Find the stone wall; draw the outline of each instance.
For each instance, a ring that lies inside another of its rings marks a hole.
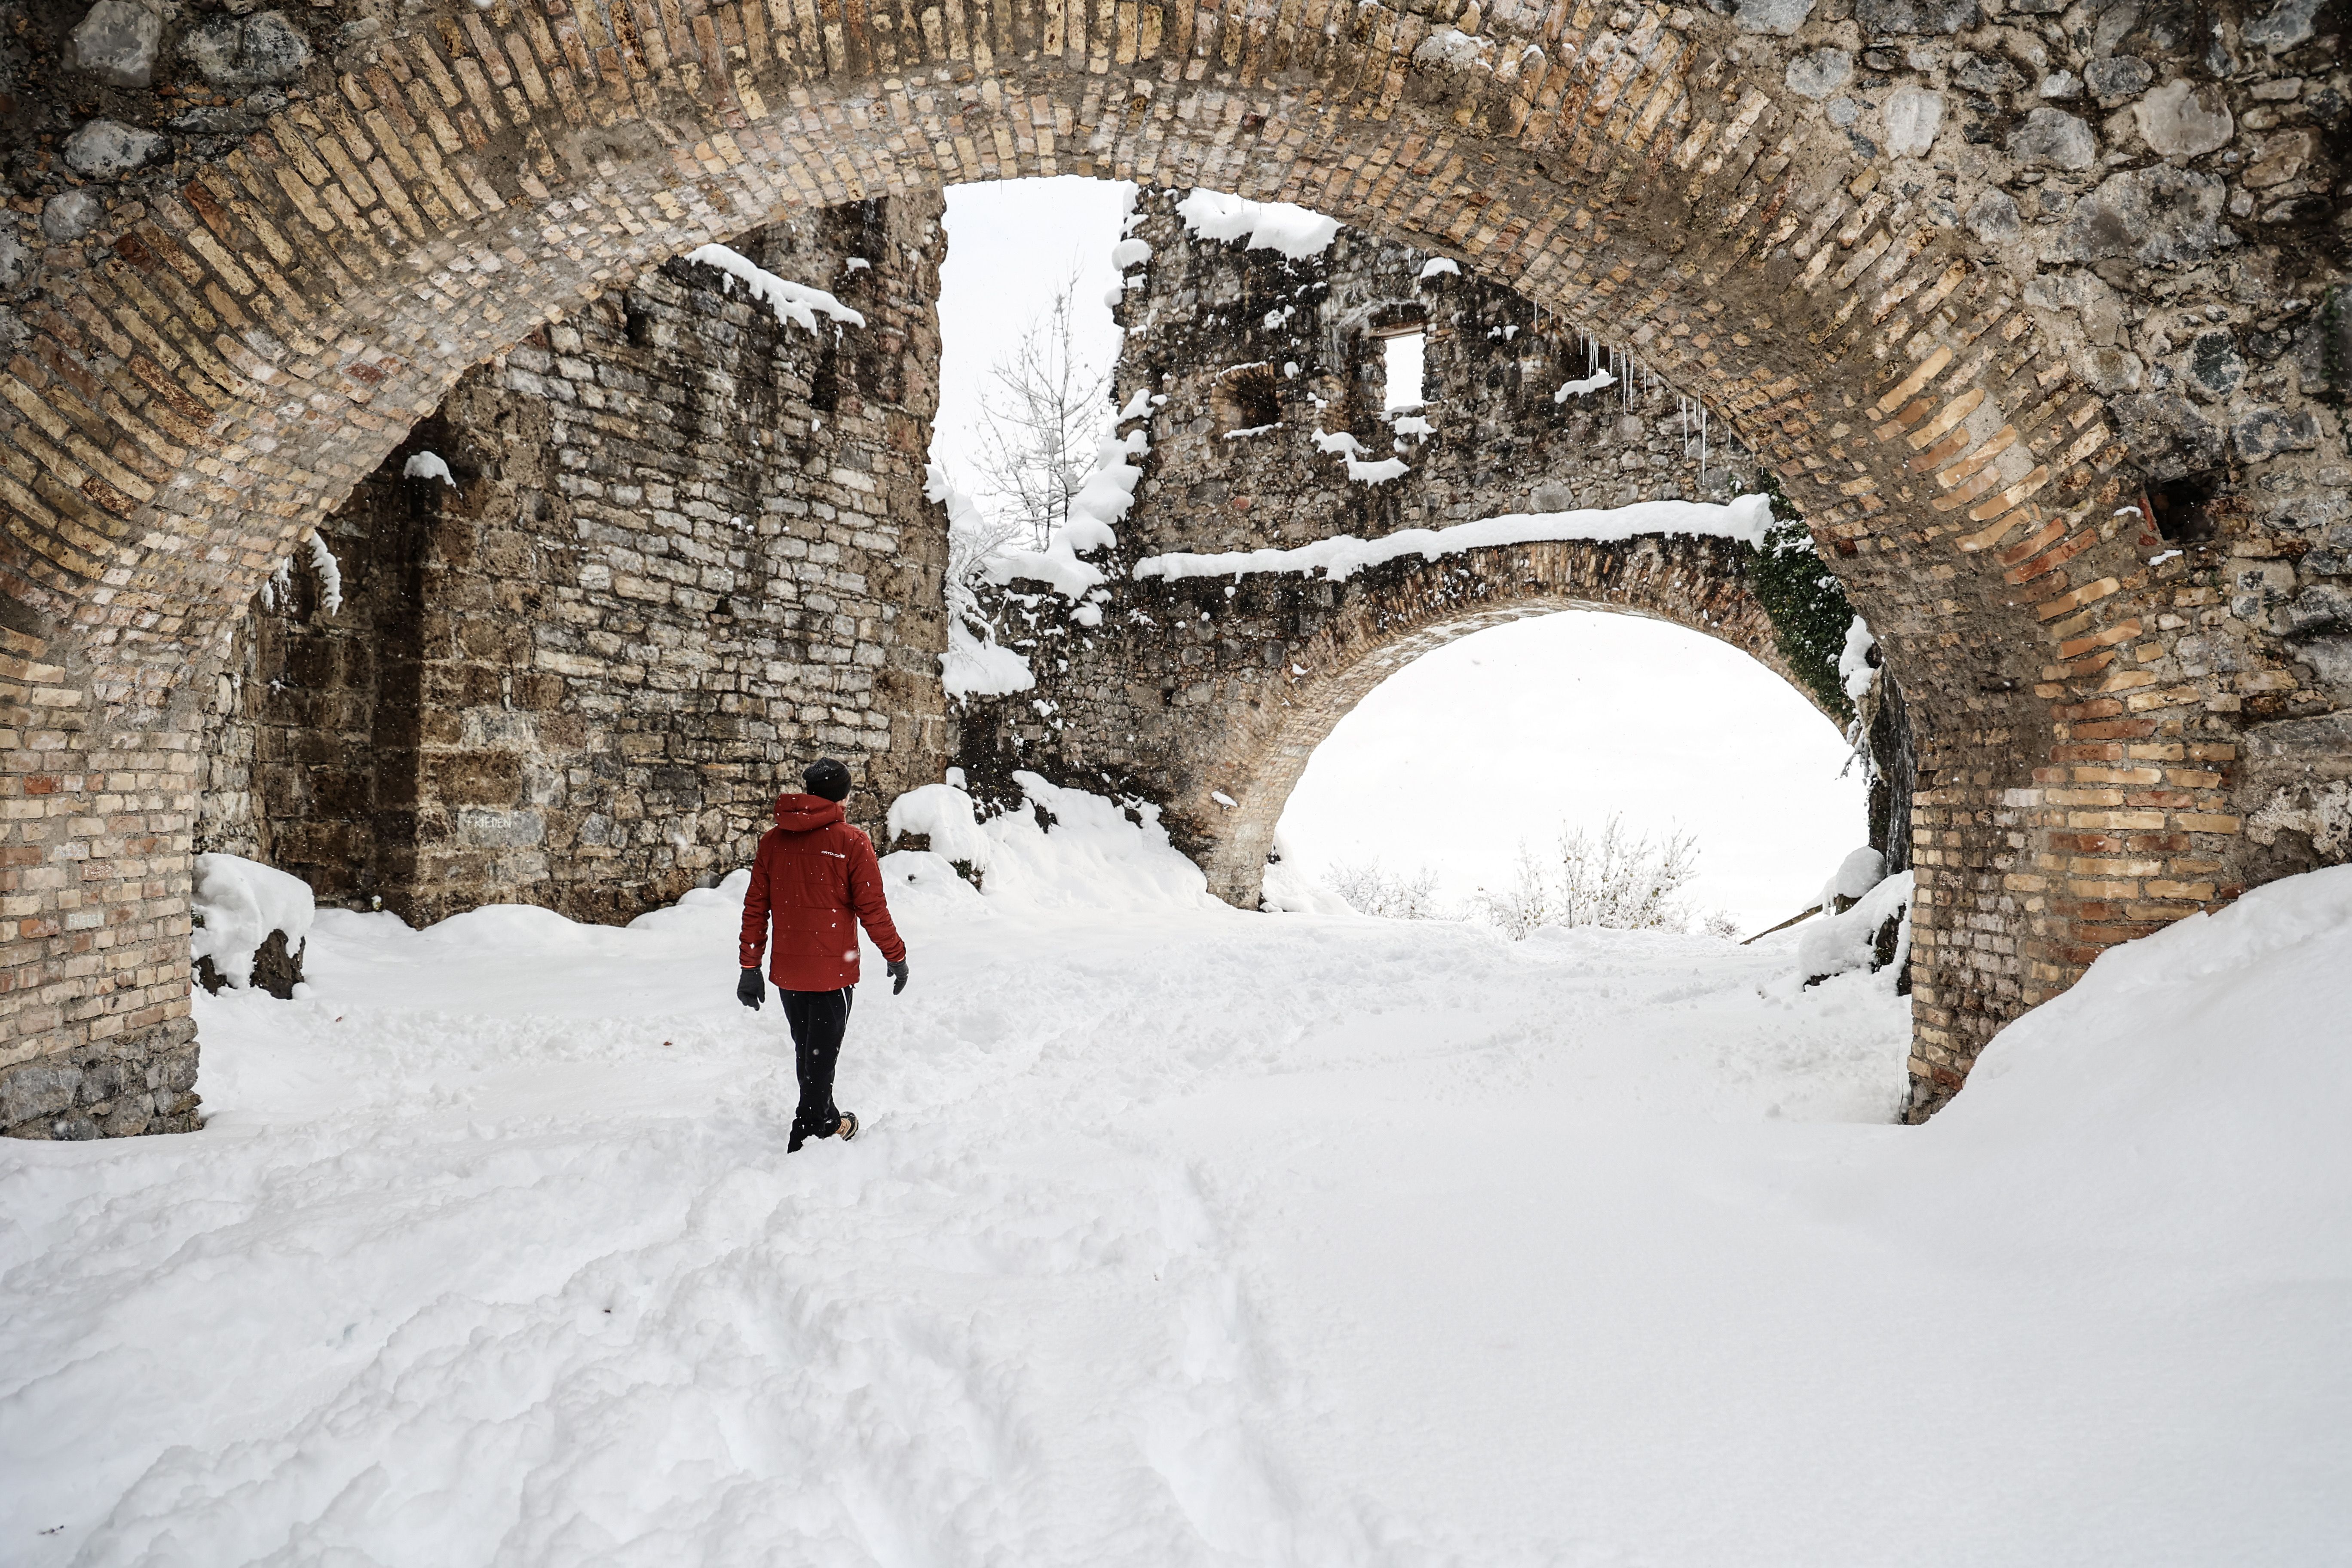
[[[714,268],[678,259],[547,328],[468,376],[322,526],[343,576],[344,606],[328,616],[306,552],[285,594],[256,599],[216,689],[198,844],[260,857],[310,881],[323,901],[387,908],[419,924],[491,901],[533,901],[583,920],[624,921],[748,861],[772,800],[817,754],[839,754],[854,772],[853,813],[875,830],[890,797],[937,776],[947,749],[938,679],[944,524],[920,491],[936,389],[940,200],[918,195],[824,210],[741,237],[735,247],[778,276],[831,291],[865,323],[785,324]],[[455,483],[404,472],[425,452],[446,462]]]
[[[1776,630],[1748,587],[1748,549],[1720,538],[1664,537],[1468,551],[1431,563],[1416,556],[1335,582],[1295,574],[1136,581],[1135,563],[1157,555],[1292,547],[1345,533],[1369,539],[1513,512],[1612,508],[1643,500],[1726,500],[1760,485],[1754,454],[1622,348],[1590,340],[1508,289],[1467,275],[1433,252],[1344,229],[1311,257],[1202,237],[1177,210],[1182,192],[1145,192],[1129,230],[1150,257],[1132,266],[1118,313],[1127,331],[1115,379],[1123,430],[1146,432],[1151,447],[1116,548],[1097,558],[1108,578],[1081,606],[1023,580],[983,596],[1001,640],[1029,655],[1036,689],[962,704],[961,763],[981,790],[1009,805],[1016,769],[1159,804],[1174,842],[1203,866],[1218,896],[1255,909],[1281,809],[1317,743],[1381,679],[1437,643],[1517,616],[1578,608],[1643,614],[1724,639],[1790,678]],[[1420,400],[1391,408],[1386,342],[1402,331],[1423,339]],[[1396,457],[1409,470],[1392,479],[1351,478],[1349,457],[1323,449],[1343,431],[1359,442],[1360,466]],[[1563,384],[1591,382],[1598,367],[1613,384],[1561,396]]]

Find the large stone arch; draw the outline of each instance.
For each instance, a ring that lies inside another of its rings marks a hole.
[[[2094,166],[2099,133],[2021,124],[2032,92],[1960,61],[1949,39],[2074,62],[2119,40],[2006,37],[1973,7],[1743,7],[1744,24],[1654,5],[1534,7],[992,2],[889,7],[755,0],[497,0],[383,17],[313,15],[313,58],[283,108],[247,96],[161,144],[74,130],[89,101],[127,121],[162,120],[142,64],[68,79],[64,17],[33,37],[17,122],[36,134],[20,169],[0,432],[9,946],[4,1009],[16,1100],[47,1102],[62,1072],[147,1070],[163,1125],[184,1125],[186,1044],[187,848],[201,675],[251,590],[468,366],[647,265],[793,206],[1011,174],[1090,173],[1285,198],[1439,248],[1640,353],[1709,403],[1785,473],[1921,716],[1919,1071],[1948,1093],[2000,1023],[2066,984],[2096,952],[2264,871],[2240,850],[2241,805],[2279,789],[2277,821],[2320,821],[2305,763],[2335,731],[2281,737],[2281,765],[2233,773],[2235,714],[2318,721],[2336,709],[2334,667],[2279,644],[2339,624],[2291,563],[2342,506],[2314,448],[2341,439],[2330,388],[2342,261],[2331,244],[2265,245],[2221,274],[2220,205],[2242,199],[2265,235],[2333,236],[2336,110],[2263,142],[2242,180],[2192,167],[2212,126],[2252,120],[2253,83],[2306,58],[2324,82],[2336,40],[2294,4],[2208,44],[2151,16],[2133,46],[2211,98],[2192,115],[2167,99],[2139,147],[2108,130],[2118,171],[2064,204],[2037,202],[2053,238],[2018,247],[2016,202],[1994,190],[2025,161],[2065,172]],[[2225,432],[2176,397],[2126,393],[2146,366],[2113,343],[2116,293],[2140,308],[2323,338],[2309,370],[2229,384]],[[2167,542],[2119,509],[2226,443],[2268,483],[2222,509],[2222,552],[2158,562]],[[1873,45],[1906,87],[1835,121],[1781,70],[1791,49]]]

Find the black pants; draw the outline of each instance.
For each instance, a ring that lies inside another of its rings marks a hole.
[[[793,1039],[800,1096],[796,1120],[810,1134],[828,1137],[839,1122],[839,1113],[833,1102],[833,1089],[837,1059],[851,1009],[855,987],[845,986],[835,990],[811,992],[779,990],[778,995]]]

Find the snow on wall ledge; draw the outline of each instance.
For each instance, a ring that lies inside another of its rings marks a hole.
[[[1241,576],[1249,574],[1320,573],[1328,580],[1344,580],[1363,570],[1415,553],[1428,561],[1480,548],[1567,541],[1617,542],[1644,535],[1683,535],[1728,538],[1761,547],[1773,521],[1768,496],[1751,493],[1722,505],[1686,501],[1653,501],[1621,508],[1491,517],[1443,529],[1409,529],[1371,541],[1346,534],[1294,548],[1213,553],[1172,552],[1139,561],[1132,571],[1136,579]]]
[[[1286,202],[1262,203],[1204,189],[1194,189],[1175,208],[1192,235],[1222,241],[1244,240],[1247,247],[1273,249],[1296,261],[1319,255],[1331,245],[1339,226],[1337,220]]]
[[[821,311],[836,322],[863,327],[866,322],[863,313],[845,305],[829,292],[791,281],[765,269],[726,246],[709,244],[688,252],[683,259],[714,268],[744,284],[749,294],[772,307],[779,322],[795,324],[814,334],[818,330],[816,312]]]

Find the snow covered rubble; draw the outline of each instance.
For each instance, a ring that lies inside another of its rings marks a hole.
[[[1463,925],[1236,913],[1117,805],[1074,793],[971,827],[990,864],[982,895],[930,853],[886,859],[917,985],[860,997],[841,1086],[867,1135],[783,1157],[793,1079],[779,1021],[731,1000],[739,878],[619,930],[494,907],[414,932],[388,916],[320,912],[305,1000],[198,996],[210,1126],[194,1137],[0,1147],[0,1557],[13,1563],[1446,1564],[2314,1563],[2336,1552],[2352,1468],[2347,1114],[2352,1110],[2352,868],[2291,879],[2103,958],[2085,982],[1996,1041],[1968,1091],[1926,1129],[1890,1126],[1907,1032],[1889,975],[1846,974],[1801,992],[1787,944],[1580,931],[1508,943]],[[952,791],[909,808],[961,830]]]
[[[287,953],[299,963],[315,919],[315,900],[310,887],[298,878],[258,862],[221,852],[196,855],[191,904],[194,925],[191,939],[192,961],[210,960],[222,983],[240,990],[252,983],[257,954],[273,932],[284,932]]]

